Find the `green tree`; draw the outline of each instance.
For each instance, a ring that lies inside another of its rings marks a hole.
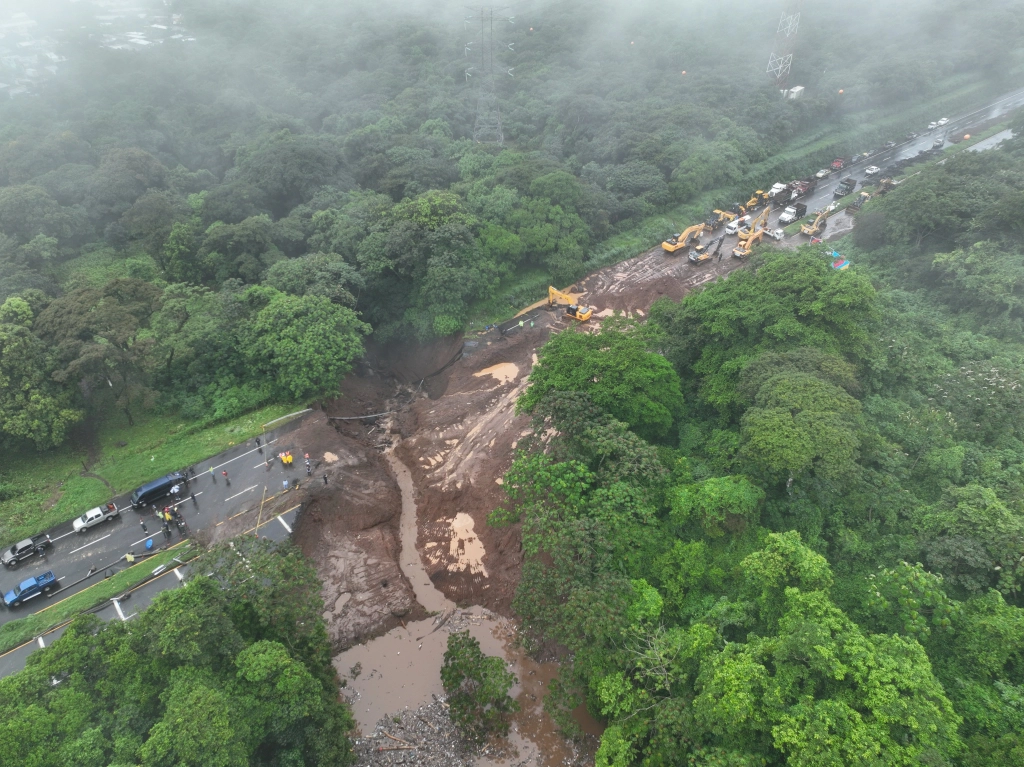
[[[280,293],[270,288],[250,293],[253,299],[265,304],[245,327],[241,343],[241,350],[254,374],[269,376],[280,396],[300,400],[335,394],[340,381],[363,352],[362,338],[371,328],[358,319],[352,310],[334,304],[327,298],[315,295],[295,296]]]
[[[505,669],[503,658],[483,655],[478,641],[466,631],[450,633],[441,671],[442,683],[448,698],[452,720],[468,740],[481,742],[492,734],[506,735],[509,728],[509,715],[519,709],[519,704],[507,694],[517,681],[516,677]]]
[[[639,327],[623,323],[605,323],[597,334],[567,330],[556,335],[538,352],[538,360],[529,378],[530,385],[517,403],[517,412],[531,412],[546,395],[553,391],[586,393],[595,404],[617,419],[626,423],[640,436],[650,439],[662,439],[671,433],[672,426],[682,413],[683,401],[678,376],[663,357],[651,351],[649,339]]]

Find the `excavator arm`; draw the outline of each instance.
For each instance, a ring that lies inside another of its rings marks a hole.
[[[801,233],[811,236],[816,236],[826,225],[827,215],[827,210],[822,209],[817,215],[813,223],[809,225],[804,223],[801,227]]]
[[[662,243],[663,251],[670,253],[674,253],[686,247],[691,236],[698,238],[705,232],[706,225],[702,223],[690,227],[666,241]]]
[[[548,306],[553,307],[560,301],[567,303],[565,314],[566,317],[582,322],[589,320],[591,318],[593,311],[592,307],[583,306],[578,303],[575,297],[558,290],[552,286],[549,286]]]

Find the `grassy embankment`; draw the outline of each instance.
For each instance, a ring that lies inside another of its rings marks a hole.
[[[743,186],[709,190],[694,200],[664,213],[649,217],[627,230],[614,235],[594,248],[577,279],[604,267],[626,260],[649,250],[667,237],[689,224],[703,219],[711,209],[727,205],[741,197],[745,200],[753,189],[764,188],[775,180],[810,175],[837,156],[847,156],[877,146],[887,140],[900,138],[910,131],[918,131],[937,116],[966,112],[1009,90],[1006,86],[995,90],[987,83],[969,82],[961,78],[951,78],[938,89],[942,94],[894,113],[874,110],[847,117],[843,121],[795,139],[771,158],[750,168]],[[519,273],[499,289],[494,299],[480,302],[472,309],[469,330],[480,330],[484,325],[508,320],[523,307],[543,298],[552,279],[547,271],[537,268]],[[839,207],[840,211],[850,203],[848,199]],[[792,231],[799,231],[799,222],[792,226]],[[978,140],[992,134],[985,132]]]
[[[294,405],[274,405],[215,425],[186,423],[176,416],[151,414],[136,416],[136,426],[128,426],[121,414],[110,414],[102,423],[91,447],[72,443],[44,453],[7,454],[3,471],[0,501],[0,542],[11,542],[50,528],[137,486],[143,482],[200,461],[261,432],[263,424],[297,409]],[[81,475],[87,464],[89,472],[103,479]]]
[[[6,652],[71,620],[77,615],[100,605],[113,597],[128,591],[152,577],[153,571],[162,565],[170,565],[176,557],[182,563],[197,555],[198,551],[191,541],[185,540],[166,550],[141,560],[108,578],[97,582],[84,590],[65,599],[57,601],[40,612],[7,623],[0,627],[0,653]],[[53,598],[59,598],[60,591]]]

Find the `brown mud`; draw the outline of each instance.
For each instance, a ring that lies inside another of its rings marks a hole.
[[[363,367],[342,384],[343,397],[326,404],[315,427],[302,426],[295,438],[321,461],[337,457],[323,467],[331,476],[329,487],[310,486],[295,539],[315,563],[324,583],[325,616],[336,651],[335,663],[365,742],[359,764],[433,763],[446,753],[452,765],[469,756],[442,740],[433,752],[373,750],[381,729],[396,718],[414,728],[418,713],[444,706],[439,673],[449,631],[468,629],[487,654],[503,656],[520,681],[512,692],[521,705],[508,738],[473,756],[477,765],[590,764],[600,725],[580,710],[575,717],[590,738],[574,743],[562,738],[541,705],[558,665],[534,661],[517,648],[511,605],[523,557],[518,528],[496,529],[487,526],[487,515],[506,501],[502,483],[520,440],[529,433],[529,417],[515,415],[515,403],[536,360],[536,351],[553,333],[575,324],[558,309],[540,308],[500,331],[369,350]],[[659,248],[589,276],[572,288],[582,302],[595,308],[595,319],[583,329],[595,330],[601,318],[619,312],[644,317],[658,297],[675,299],[744,265],[729,256],[736,238],[728,238],[722,260],[694,266],[683,257],[666,255]],[[323,414],[337,419],[385,412],[377,418],[323,421]]]

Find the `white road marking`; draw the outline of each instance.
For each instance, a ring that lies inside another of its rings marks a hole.
[[[76,549],[72,550],[69,554],[75,553],[84,549],[107,538],[111,537],[112,534],[107,534],[107,535],[97,539]]]
[[[41,635],[37,638],[37,642],[40,648],[45,648],[46,646]]]
[[[55,538],[51,538],[51,542],[56,542],[62,539],[71,535],[75,534],[74,530],[71,531]]]
[[[144,542],[153,538],[155,538],[156,534],[156,533],[150,535],[145,538],[130,544],[130,546],[134,546]]]
[[[204,474],[210,474],[212,470],[218,469],[236,460],[252,453],[260,450],[264,447],[268,447],[278,440],[276,439],[266,442],[263,446],[252,449],[218,465],[210,467],[202,472],[199,472],[196,476],[197,479]]]
[[[284,527],[289,534],[291,534],[292,530],[288,524],[284,521],[283,516],[279,516],[275,518],[284,526]]]
[[[259,486],[258,485],[254,485],[224,500],[229,501],[234,499],[247,492]]]

